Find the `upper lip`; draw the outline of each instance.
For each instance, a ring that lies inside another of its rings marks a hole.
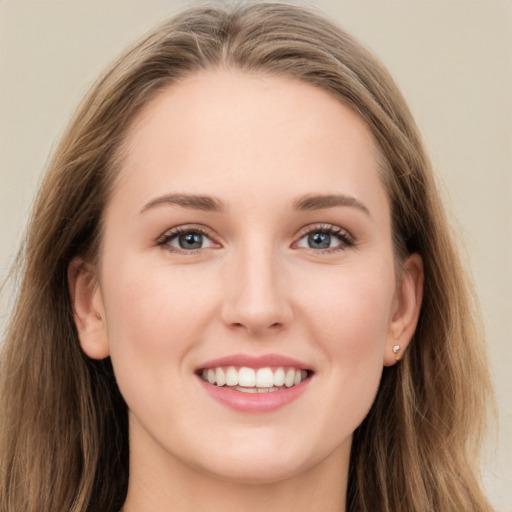
[[[310,366],[296,359],[283,355],[270,353],[256,356],[245,354],[234,354],[205,362],[196,369],[198,370],[227,366],[247,367],[255,369],[266,367],[292,367],[298,369],[311,371],[313,369]]]

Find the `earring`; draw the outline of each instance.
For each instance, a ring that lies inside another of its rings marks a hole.
[[[400,361],[401,357],[401,354],[399,353],[401,349],[400,345],[395,345],[392,350],[396,356],[396,361]]]

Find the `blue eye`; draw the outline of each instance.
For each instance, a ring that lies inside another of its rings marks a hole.
[[[168,233],[158,241],[158,245],[180,251],[195,251],[201,249],[212,247],[214,244],[208,235],[207,235],[196,228],[192,229],[186,229],[178,228]]]
[[[307,243],[310,248],[319,249],[323,249],[331,247],[332,238],[330,234],[321,232],[318,232],[307,235]]]
[[[202,247],[203,243],[203,235],[199,233],[188,233],[186,234],[182,234],[176,237],[176,240],[179,247],[183,249],[198,249]]]
[[[298,247],[319,250],[341,250],[354,245],[354,241],[350,235],[343,229],[333,226],[322,226],[322,227],[312,229],[300,238],[297,244]]]

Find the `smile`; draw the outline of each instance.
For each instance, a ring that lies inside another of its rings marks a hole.
[[[246,393],[266,393],[278,391],[297,386],[308,378],[308,371],[291,367],[265,367],[256,369],[248,367],[239,367],[231,366],[225,367],[219,366],[214,368],[202,369],[200,373],[202,379],[210,384],[220,387],[225,386],[234,390]]]
[[[195,373],[202,388],[215,401],[236,411],[246,413],[265,413],[278,410],[300,398],[312,384],[315,372],[311,367],[296,359],[277,354],[269,354],[257,356],[252,356],[245,354],[236,354],[221,358],[208,361],[197,367]]]

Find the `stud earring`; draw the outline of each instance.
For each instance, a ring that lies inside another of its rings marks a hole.
[[[396,361],[399,361],[401,359],[401,355],[400,352],[401,348],[400,345],[395,345],[392,350],[396,356]]]

